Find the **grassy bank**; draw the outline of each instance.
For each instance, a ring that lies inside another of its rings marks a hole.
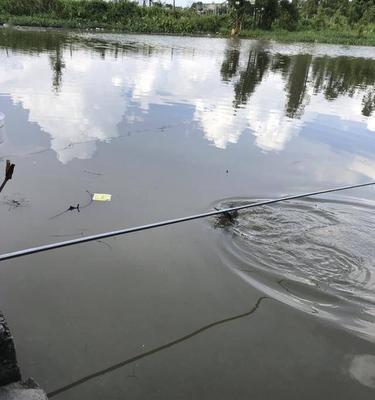
[[[43,16],[18,16],[0,15],[0,23],[18,26],[75,29],[102,29],[110,31],[132,33],[142,33],[190,35],[214,35],[224,37],[229,35],[230,29],[218,19],[216,20],[202,21],[202,17],[198,17],[200,20],[198,24],[196,21],[163,21],[162,23],[156,19],[140,18],[136,23],[133,21],[110,23],[101,21],[76,19],[62,19]],[[360,45],[375,46],[375,32],[360,32],[352,30],[339,31],[328,29],[318,31],[308,30],[291,31],[277,29],[269,30],[244,30],[240,32],[239,36],[243,38],[274,40],[286,42],[326,43],[348,45]]]
[[[72,18],[68,19],[45,16],[41,15],[27,16],[20,16],[0,15],[0,23],[4,24],[34,27],[44,27],[67,28],[90,29],[101,28],[109,30],[124,32],[145,33],[195,34],[225,34],[230,31],[226,26],[225,21],[225,17],[217,16],[210,16],[204,17],[196,16],[192,17],[188,16],[181,17],[177,19],[172,16],[165,18],[161,18],[145,16],[140,16],[136,18],[123,21],[112,22],[90,19]]]
[[[228,36],[233,26],[242,26],[239,36],[249,38],[271,39],[286,42],[313,42],[355,45],[368,45],[375,46],[375,4],[370,14],[364,12],[353,19],[350,10],[334,10],[320,8],[308,17],[303,7],[293,9],[292,3],[285,0],[265,2],[271,7],[272,3],[277,8],[266,10],[264,7],[258,10],[243,0],[243,9],[229,8],[217,15],[199,15],[195,9],[179,8],[175,10],[161,4],[150,7],[143,7],[129,1],[107,2],[99,0],[0,0],[0,23],[13,25],[42,27],[90,29],[102,28],[106,30],[133,33],[154,33],[188,35],[211,35]],[[359,0],[353,0],[350,4],[355,5]],[[370,3],[374,0],[361,0]],[[260,14],[259,18],[253,16]]]
[[[318,31],[308,30],[295,31],[277,30],[263,31],[265,30],[245,30],[241,32],[239,36],[245,38],[250,38],[274,40],[282,42],[295,42],[318,43],[349,45],[371,46],[375,46],[375,32],[367,33],[366,34],[353,30],[340,31],[328,29]]]

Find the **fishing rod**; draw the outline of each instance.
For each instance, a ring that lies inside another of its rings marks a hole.
[[[24,256],[47,251],[102,239],[112,237],[138,232],[180,223],[209,217],[233,212],[282,202],[297,199],[346,190],[369,186],[375,185],[375,182],[369,182],[360,184],[329,189],[294,195],[258,202],[212,211],[202,213],[184,217],[162,221],[145,225],[128,228],[107,232],[92,235],[75,239],[49,244],[21,250],[0,255],[0,262]]]

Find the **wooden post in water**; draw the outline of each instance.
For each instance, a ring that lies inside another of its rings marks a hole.
[[[5,173],[5,177],[3,182],[0,187],[0,194],[3,189],[8,181],[12,179],[13,174],[15,166],[15,164],[11,163],[10,160],[6,160]]]

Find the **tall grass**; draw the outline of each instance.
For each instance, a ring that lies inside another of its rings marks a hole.
[[[64,27],[73,28],[108,28],[135,32],[184,33],[188,34],[197,33],[218,33],[223,27],[229,29],[229,19],[227,15],[210,15],[200,16],[191,10],[173,10],[162,7],[142,7],[130,2],[108,3],[101,0],[21,0],[0,0],[0,22],[14,24],[32,26]]]
[[[102,0],[0,0],[0,23],[28,26],[89,29],[100,28],[111,30],[140,33],[198,34],[213,34],[228,35],[233,22],[231,14],[215,15],[198,15],[191,9],[178,9],[174,10],[164,7],[142,7],[129,1],[113,2],[106,2]],[[364,26],[348,26],[344,18],[326,18],[320,15],[319,20],[301,21],[294,32],[281,29],[280,21],[276,20],[271,30],[249,29],[250,23],[240,32],[241,37],[273,39],[284,41],[318,42],[329,43],[367,45],[375,45],[375,24],[368,24]]]
[[[317,31],[318,30],[308,30],[290,31],[278,29],[275,28],[269,31],[259,30],[242,30],[239,37],[275,40],[285,42],[295,42],[318,43],[326,43],[348,45],[358,45],[375,46],[375,32],[371,31],[365,34],[356,30],[345,30],[325,29]]]

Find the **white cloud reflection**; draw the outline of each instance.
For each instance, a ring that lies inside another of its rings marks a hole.
[[[10,58],[1,57],[0,74],[0,83],[2,92],[9,94],[15,104],[21,104],[23,108],[29,111],[29,121],[38,124],[40,128],[51,136],[51,147],[57,154],[58,158],[62,163],[66,163],[75,158],[86,159],[91,158],[96,149],[95,140],[104,141],[117,136],[116,126],[121,120],[126,108],[126,101],[121,95],[121,89],[113,84],[111,70],[106,63],[77,54],[71,59],[67,57],[64,61],[66,65],[66,73],[61,90],[57,95],[52,89],[52,73],[47,55],[43,54],[37,57],[14,55]]]
[[[371,388],[375,388],[375,355],[365,354],[363,355],[357,355],[353,357],[349,366],[349,373],[351,377],[359,382],[363,385]]]
[[[249,101],[237,109],[233,108],[234,85],[222,82],[220,68],[225,42],[220,42],[218,54],[200,52],[197,57],[190,53],[179,52],[172,57],[168,52],[153,53],[149,55],[129,54],[117,60],[108,55],[105,60],[94,54],[88,54],[87,50],[74,50],[72,55],[67,50],[63,54],[65,66],[60,90],[56,94],[52,89],[53,74],[48,54],[6,56],[5,52],[0,52],[0,90],[29,112],[29,121],[38,124],[51,138],[51,147],[63,164],[75,158],[86,159],[92,157],[96,150],[96,141],[107,141],[119,135],[117,125],[124,119],[130,124],[140,119],[127,113],[130,101],[143,113],[149,111],[150,105],[155,105],[183,103],[193,107],[195,120],[199,123],[207,139],[220,149],[224,149],[230,144],[237,143],[243,132],[250,131],[254,137],[256,145],[264,151],[282,151],[285,146],[301,129],[305,123],[316,118],[320,113],[367,124],[367,130],[375,131],[375,116],[365,119],[361,112],[361,101],[355,97],[342,96],[330,103],[320,95],[312,97],[301,119],[291,119],[285,115],[286,102],[285,83],[279,72],[270,72],[256,88]],[[352,168],[359,168],[357,163]]]
[[[375,179],[375,159],[370,159],[363,157],[359,156],[355,156],[353,160],[349,166],[349,169],[353,171],[361,174],[370,178],[371,179]]]

